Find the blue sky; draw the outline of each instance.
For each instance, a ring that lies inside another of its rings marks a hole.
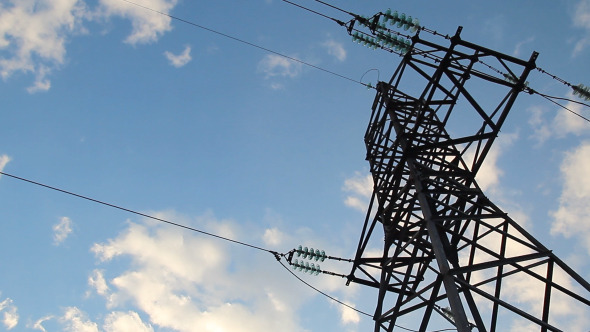
[[[375,92],[361,85],[130,4],[122,0],[0,0],[0,59],[1,91],[0,170],[179,223],[284,253],[300,244],[326,250],[332,256],[353,257],[371,190],[363,138]],[[1,176],[0,189],[0,331],[361,331],[372,330],[373,320],[326,299],[291,276],[267,253],[212,238]],[[521,94],[477,180],[489,197],[588,280],[590,276],[590,176],[590,124],[537,96]],[[370,15],[391,8],[419,18],[423,26],[452,35],[461,24],[464,39],[526,60],[534,50],[540,53],[537,66],[574,84],[590,84],[590,0],[550,1],[363,1],[341,0],[330,2],[358,14]],[[389,79],[400,57],[355,44],[338,24],[278,0],[227,1],[133,0],[148,7],[221,32],[365,83]],[[369,314],[375,309],[376,291],[324,275],[316,277],[300,276],[318,288]],[[553,96],[572,98],[572,90],[536,70],[529,79],[532,88]],[[296,2],[346,21],[344,14],[310,0]],[[572,331],[587,331],[588,315],[572,317]],[[350,270],[348,263],[326,263],[322,268],[347,275]],[[563,101],[564,105],[588,118],[590,109]],[[526,305],[534,301],[525,290],[515,296]],[[519,326],[506,321],[506,331]]]

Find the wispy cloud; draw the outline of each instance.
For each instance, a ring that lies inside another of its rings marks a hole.
[[[263,240],[266,245],[273,247],[277,247],[282,244],[284,243],[284,238],[285,240],[286,235],[277,228],[275,226],[274,228],[270,228],[265,230],[263,237]]]
[[[8,155],[2,154],[4,155],[0,155],[0,171],[3,171],[4,167],[11,161],[11,159]],[[1,178],[1,174],[0,176]]]
[[[0,311],[3,315],[2,318],[2,322],[7,330],[10,330],[17,326],[19,320],[19,316],[17,312],[17,307],[13,303],[12,299],[6,298],[4,301],[0,302]]]
[[[554,109],[549,109],[539,106],[535,106],[528,109],[530,116],[528,123],[534,131],[530,138],[536,141],[539,146],[552,137],[561,138],[571,135],[582,136],[588,134],[587,124],[584,120],[572,113],[581,114],[579,115],[587,116],[584,112],[584,107],[577,103],[570,101],[563,106],[573,112],[570,112],[562,108]],[[571,99],[575,99],[572,93],[568,93],[564,98]],[[548,120],[551,114],[555,114],[552,119]]]
[[[573,13],[573,22],[575,26],[580,28],[584,30],[584,36],[579,39],[575,45],[573,52],[573,56],[579,55],[590,43],[590,0],[580,0],[575,9]]]
[[[104,277],[103,272],[104,271],[98,269],[93,271],[92,275],[88,277],[88,285],[93,288],[92,289],[96,291],[97,294],[105,296],[109,293],[109,288]]]
[[[66,217],[62,217],[59,222],[52,227],[54,233],[53,235],[54,245],[58,246],[59,245],[63,243],[66,239],[72,232],[73,231],[72,226],[72,222],[70,218]]]
[[[344,185],[342,190],[348,193],[344,201],[345,205],[360,211],[365,212],[369,204],[369,200],[372,194],[373,190],[373,180],[371,174],[364,174],[357,171],[352,177],[345,179]]]
[[[514,56],[519,57],[521,56],[523,46],[524,46],[531,43],[535,40],[535,37],[530,37],[525,40],[518,43],[517,44],[514,49],[513,54]]]
[[[302,68],[302,64],[275,54],[268,54],[259,62],[258,67],[259,71],[265,74],[266,78],[279,77],[287,77],[292,78],[296,77],[301,74]]]
[[[590,254],[590,244],[587,240],[590,236],[590,224],[586,221],[590,219],[590,205],[587,204],[590,200],[590,178],[585,176],[590,162],[590,141],[585,141],[574,149],[566,153],[561,166],[561,173],[564,181],[561,195],[559,201],[559,208],[551,214],[554,219],[551,229],[552,234],[578,238]]]
[[[47,331],[42,324],[46,321],[50,320],[54,318],[54,316],[50,315],[49,315],[41,318],[36,321],[30,326],[29,327],[33,329],[38,330],[45,332],[47,332]]]
[[[342,43],[337,42],[334,40],[330,39],[323,43],[322,42],[322,46],[327,50],[328,54],[329,54],[335,57],[338,61],[342,62],[346,59],[347,53]]]
[[[75,307],[67,307],[64,314],[59,320],[63,325],[65,331],[78,332],[97,332],[99,331],[97,323],[93,322],[88,318],[86,314],[79,309]]]
[[[169,61],[171,65],[177,68],[179,68],[185,65],[192,60],[192,58],[190,54],[191,50],[190,46],[186,46],[184,50],[180,54],[176,55],[168,51],[167,50],[164,54]]]

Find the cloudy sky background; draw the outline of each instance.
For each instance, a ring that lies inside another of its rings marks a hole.
[[[278,252],[285,252],[301,244],[325,250],[331,256],[353,257],[372,187],[362,139],[375,93],[358,84],[120,0],[0,0],[0,55],[1,95],[0,170]],[[295,279],[269,253],[230,243],[38,187],[3,176],[0,180],[0,330],[21,331],[372,331],[371,319],[325,298]],[[488,196],[588,280],[590,276],[590,205],[590,124],[539,97],[522,94],[477,179]],[[370,15],[390,7],[419,18],[423,25],[450,35],[462,24],[464,39],[528,60],[533,50],[540,52],[537,66],[572,83],[590,85],[590,1],[519,2],[449,1],[344,1],[330,2],[356,13]],[[397,56],[367,49],[352,42],[341,26],[278,0],[226,1],[133,0],[139,4],[249,42],[365,83],[388,79],[399,60]],[[310,277],[298,274],[319,289],[369,314],[375,308],[376,291],[327,276]],[[528,79],[534,89],[553,96],[573,98],[570,88],[536,71]],[[308,0],[297,2],[343,20],[342,13]],[[347,275],[350,268],[346,263],[325,263],[322,268]],[[565,101],[565,107],[589,117],[589,108]],[[515,300],[533,302],[527,293],[514,286]],[[523,328],[507,321],[506,329]],[[573,326],[584,332],[584,320]]]

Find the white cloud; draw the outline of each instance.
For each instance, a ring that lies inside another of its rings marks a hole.
[[[499,158],[506,148],[507,150],[518,138],[518,133],[505,133],[496,139],[485,159],[476,176],[477,183],[485,194],[493,194],[495,199],[504,201],[506,200],[505,189],[501,187],[500,180],[504,173],[504,172],[498,165]],[[464,159],[469,166],[473,161],[473,151],[470,150],[465,154]]]
[[[8,298],[1,302],[0,303],[0,312],[3,312],[2,318],[2,322],[7,330],[11,330],[18,324],[19,316],[17,312],[17,307],[13,303],[12,299]]]
[[[258,66],[258,70],[266,75],[266,78],[279,77],[286,77],[293,78],[297,76],[301,73],[302,69],[301,63],[294,61],[279,55],[273,54],[268,54],[259,62]]]
[[[50,83],[46,76],[50,73],[51,69],[64,63],[66,51],[65,46],[69,34],[83,33],[81,22],[85,14],[84,2],[77,0],[35,1],[27,0],[25,1],[11,1],[10,5],[5,3],[0,5],[0,49],[5,55],[0,58],[0,74],[4,80],[16,72],[29,72],[35,74],[35,83],[29,88],[29,92],[43,91],[49,89]]]
[[[221,240],[196,235],[165,225],[148,222],[140,224],[130,222],[128,228],[115,238],[93,246],[92,250],[104,265],[121,256],[130,260],[128,269],[117,274],[109,280],[105,280],[103,272],[94,271],[88,283],[105,297],[109,308],[129,310],[131,306],[134,312],[147,316],[155,328],[172,329],[178,331],[194,331],[196,325],[203,331],[301,331],[295,312],[305,295],[291,292],[293,280],[269,280],[266,272],[269,256],[249,258],[244,261],[231,259],[228,251],[233,248]],[[243,232],[238,232],[232,222],[214,220],[210,217],[197,218],[197,222],[208,231],[236,238],[236,233],[245,236]],[[194,219],[171,217],[172,213],[152,213],[168,220],[183,220],[183,224],[195,224]],[[119,323],[140,324],[138,318],[133,315],[124,317],[117,315]],[[268,240],[274,241],[281,231],[266,232]],[[150,330],[150,326],[144,324],[143,328]],[[259,233],[255,238],[265,237]]]
[[[338,304],[339,309],[341,313],[341,323],[345,325],[350,324],[358,324],[360,321],[360,316],[358,312],[349,307],[344,306],[340,304]],[[351,303],[343,302],[350,306],[354,308],[355,307]]]
[[[60,321],[64,326],[64,331],[81,332],[98,332],[99,330],[97,324],[89,319],[86,314],[79,309],[75,307],[67,307],[64,314],[61,318],[60,316]]]
[[[114,16],[120,16],[129,19],[132,25],[132,32],[124,41],[132,45],[155,42],[160,36],[172,29],[171,22],[171,18],[167,16],[177,3],[177,0],[146,0],[141,2],[141,5],[147,7],[145,8],[122,1],[118,0],[100,0],[100,7],[99,16],[107,18]]]
[[[528,122],[532,129],[534,133],[529,137],[537,141],[537,146],[540,146],[547,140],[552,137],[552,130],[548,123],[545,120],[543,116],[545,111],[542,107],[535,106],[528,109],[527,110],[531,115]]]
[[[590,254],[590,244],[587,240],[590,236],[590,224],[586,221],[590,219],[590,206],[588,203],[590,200],[590,177],[585,176],[590,162],[590,141],[586,141],[573,150],[566,153],[561,166],[561,172],[564,180],[562,192],[559,201],[559,208],[551,214],[554,219],[551,230],[551,233],[555,235],[559,234],[568,237],[576,236],[586,247]]]
[[[533,131],[531,138],[537,141],[538,145],[540,146],[551,137],[559,138],[563,138],[569,135],[583,136],[588,134],[588,123],[571,112],[586,116],[584,107],[577,103],[570,101],[563,106],[572,111],[572,112],[566,110],[562,108],[547,110],[539,106],[530,107],[528,110],[531,115],[528,122]],[[564,97],[570,99],[578,99],[570,92]],[[545,119],[551,114],[556,114],[551,120]]]
[[[573,56],[576,56],[582,52],[590,43],[590,0],[581,0],[577,5],[573,15],[573,22],[575,26],[584,29],[585,34],[575,45],[573,53]]]
[[[164,53],[166,57],[169,61],[171,65],[177,68],[179,68],[187,64],[192,59],[190,54],[191,50],[190,46],[186,46],[183,52],[177,55],[173,54],[172,53],[167,51]]]
[[[371,196],[373,191],[373,180],[371,174],[361,174],[360,172],[356,172],[353,177],[346,179],[345,180],[343,188],[344,191],[351,194],[347,195],[344,202],[346,206],[348,206],[360,211],[365,212],[367,209],[369,202]]]
[[[29,327],[36,330],[44,331],[42,332],[47,332],[47,330],[42,326],[43,322],[47,321],[54,318],[54,316],[49,315],[41,318],[34,322],[32,326]]]
[[[147,332],[154,331],[152,327],[148,324],[144,323],[136,312],[131,311],[127,312],[112,312],[106,317],[105,322],[103,327],[105,332],[133,331],[142,332]]]
[[[265,230],[263,237],[263,241],[267,246],[276,247],[280,245],[284,242],[285,234],[281,232],[278,228],[274,227],[275,228],[270,228]]]
[[[72,226],[72,222],[70,218],[66,217],[62,217],[59,222],[52,227],[54,233],[53,237],[54,243],[55,246],[62,244],[66,239],[72,232],[73,231]]]
[[[525,40],[518,43],[517,44],[514,49],[513,54],[514,56],[519,57],[521,56],[521,51],[523,46],[527,44],[529,44],[535,40],[535,37],[530,37]]]
[[[335,40],[330,39],[323,43],[322,44],[323,47],[327,49],[328,54],[329,54],[335,57],[338,61],[342,62],[346,59],[347,53],[343,46],[343,44],[335,41]]]
[[[8,155],[2,154],[4,155],[0,155],[0,171],[3,171],[4,167],[11,161],[11,159]],[[0,176],[1,178],[1,174]]]
[[[284,85],[279,83],[273,82],[272,84],[271,82],[270,88],[273,90],[280,90],[284,89]]]
[[[88,285],[92,287],[96,292],[96,293],[100,295],[104,295],[108,294],[109,290],[109,288],[104,277],[103,272],[104,271],[98,270],[94,270],[91,276],[89,276],[88,281]]]
[[[580,135],[584,134],[588,132],[588,123],[579,117],[564,109],[559,109],[552,124],[553,128],[553,131],[557,137],[563,137],[569,134]],[[573,102],[569,102],[564,106],[573,112],[579,114],[583,114],[583,109],[582,105]],[[576,99],[572,94],[568,94],[567,98]]]
[[[99,0],[98,8],[90,9],[83,0],[13,0],[0,2],[0,75],[5,81],[15,73],[20,72],[32,74],[35,78],[31,86],[26,89],[30,93],[50,90],[51,83],[48,77],[56,69],[64,65],[66,61],[66,45],[72,36],[82,34],[87,32],[83,25],[83,21],[96,20],[107,20],[115,15],[129,19],[132,25],[132,32],[124,41],[132,45],[154,42],[163,34],[172,29],[170,17],[161,14],[168,14],[176,4],[177,0],[145,0],[141,4],[154,10],[147,9],[119,0]]]

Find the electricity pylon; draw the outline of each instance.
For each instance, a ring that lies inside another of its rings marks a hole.
[[[445,37],[445,46],[421,38],[418,23],[395,15],[397,22],[419,31],[408,40],[389,33],[379,19],[389,20],[392,15],[381,13],[372,18],[357,17],[346,25],[354,39],[373,48],[383,48],[404,55],[390,82],[379,82],[370,120],[365,136],[368,160],[374,184],[374,190],[348,281],[378,288],[378,299],[374,315],[375,331],[394,331],[400,319],[405,319],[403,325],[408,327],[408,321],[416,322],[415,330],[424,331],[438,327],[430,324],[435,319],[445,319],[460,332],[506,330],[506,322],[523,325],[523,330],[548,331],[570,330],[574,313],[590,316],[590,284],[543,245],[484,195],[475,178],[519,93],[527,89],[527,75],[535,68],[536,52],[526,61],[462,40],[460,27],[453,37]],[[382,254],[377,255],[369,243],[382,236],[379,227],[384,230],[384,245]],[[356,30],[355,23],[371,30],[367,33]]]

